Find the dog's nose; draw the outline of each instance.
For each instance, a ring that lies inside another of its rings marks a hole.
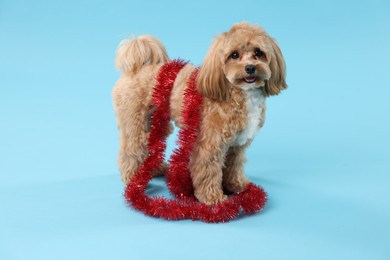
[[[256,70],[256,66],[254,65],[246,65],[245,68],[246,73],[249,75],[250,75],[254,74]]]

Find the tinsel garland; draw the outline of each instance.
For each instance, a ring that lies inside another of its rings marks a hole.
[[[177,199],[169,199],[161,197],[149,197],[145,192],[148,184],[152,178],[152,173],[158,171],[164,161],[170,118],[170,96],[176,76],[187,63],[181,60],[175,60],[167,63],[162,66],[156,80],[156,86],[154,87],[152,101],[156,108],[151,117],[151,130],[148,142],[148,155],[133,177],[131,182],[127,186],[125,190],[125,199],[131,206],[147,215],[172,220],[191,219],[212,223],[229,221],[235,218],[240,214],[252,214],[261,210],[265,205],[267,197],[263,189],[251,183],[241,193],[232,195],[224,202],[214,205],[208,205],[198,202],[194,195],[192,183],[188,166],[192,150],[197,139],[200,121],[200,114],[203,100],[195,85],[198,68],[193,72],[188,82],[188,86],[184,94],[184,102],[182,118],[183,127],[179,132],[178,147],[173,153],[169,161],[170,165],[166,175],[168,188]]]

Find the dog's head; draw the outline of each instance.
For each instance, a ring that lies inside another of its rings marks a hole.
[[[267,96],[279,94],[281,90],[286,89],[287,85],[285,81],[285,63],[281,52],[276,42],[261,28],[257,26],[251,26],[246,23],[241,23],[233,26],[229,31],[218,36],[213,43],[203,63],[197,79],[197,87],[199,91],[203,95],[212,99],[222,101],[229,98],[229,88],[236,87],[247,90],[262,88],[264,89],[263,93]]]

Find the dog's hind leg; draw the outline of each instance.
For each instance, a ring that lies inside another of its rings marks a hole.
[[[121,77],[114,88],[113,93],[114,104],[120,133],[120,145],[118,163],[122,179],[125,184],[128,184],[140,165],[142,164],[148,153],[147,148],[150,129],[150,117],[152,108],[151,104],[152,96],[152,89],[155,84],[155,77],[161,65],[168,60],[168,56],[164,47],[159,40],[151,36],[144,35],[136,38],[124,40],[119,46],[116,57],[116,65],[121,73]]]
[[[118,164],[121,175],[122,180],[126,185],[130,182],[132,177],[147,155],[148,151],[147,152],[148,132],[145,128],[145,117],[140,110],[134,117],[130,117],[123,120],[119,127],[120,133],[120,146],[118,160]]]
[[[118,164],[122,180],[126,185],[130,182],[132,177],[144,160],[148,153],[147,146],[150,129],[151,101],[151,95],[148,91],[148,89],[136,88],[133,86],[131,82],[124,80],[119,80],[113,91],[113,98],[119,132],[120,143],[118,159]]]

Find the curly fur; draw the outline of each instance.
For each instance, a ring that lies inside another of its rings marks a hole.
[[[189,167],[195,195],[199,201],[208,204],[214,204],[225,200],[226,196],[223,192],[223,187],[234,193],[242,192],[249,182],[244,175],[245,150],[254,138],[254,132],[264,125],[265,97],[278,94],[287,87],[285,80],[285,65],[282,54],[277,44],[262,28],[244,23],[233,25],[232,29],[216,37],[207,54],[197,78],[197,88],[204,98],[201,114],[201,125],[196,143],[191,155]],[[150,122],[150,115],[153,108],[151,93],[156,81],[156,76],[161,66],[169,60],[164,46],[153,36],[141,36],[124,42],[118,48],[116,64],[122,75],[113,89],[113,97],[120,135],[120,147],[118,162],[123,182],[127,185],[148,153],[147,144]],[[187,82],[195,67],[188,63],[179,73],[175,81],[170,100],[170,115],[176,126],[181,127],[181,119],[183,103],[183,94],[187,86]],[[158,175],[164,171],[165,166],[162,165]]]

